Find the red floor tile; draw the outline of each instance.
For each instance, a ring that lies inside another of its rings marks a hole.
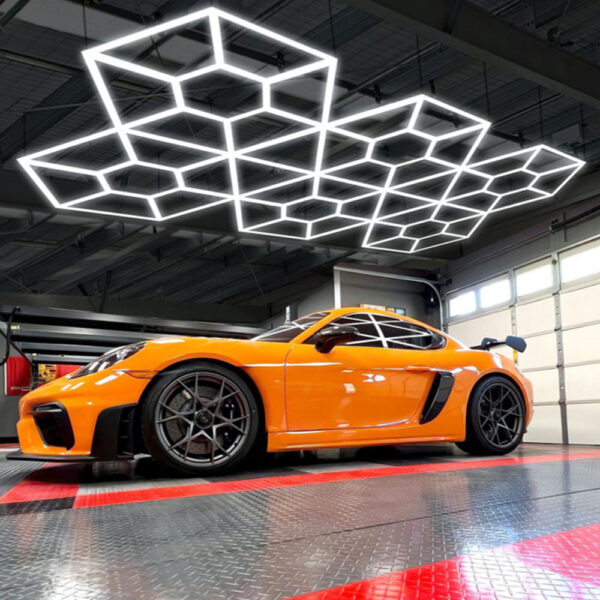
[[[292,600],[498,600],[508,598],[521,600],[590,600],[600,598],[600,524],[554,534],[423,566],[296,597]]]
[[[289,475],[243,480],[145,489],[125,490],[95,494],[79,495],[75,501],[74,508],[78,509],[99,506],[173,499],[184,497],[190,497],[232,493],[306,485],[313,485],[343,481],[428,473],[459,471],[472,469],[489,468],[596,458],[600,458],[600,450],[570,454],[559,454],[477,460],[449,463],[435,463],[386,467],[313,474]]]
[[[79,487],[79,483],[84,465],[46,464],[29,475],[22,481],[6,493],[0,497],[0,504],[5,504],[21,502],[27,502],[72,497],[76,496]]]

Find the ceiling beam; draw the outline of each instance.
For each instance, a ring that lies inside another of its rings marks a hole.
[[[62,120],[67,117],[79,106],[95,97],[96,91],[88,74],[83,73],[74,75],[40,102],[34,108],[12,124],[3,133],[3,141],[0,153],[0,162],[6,162],[37,138],[42,135]],[[188,0],[169,0],[165,6],[164,11],[178,13],[185,9]],[[169,38],[165,37],[155,42],[150,43],[147,47],[137,58],[140,60],[155,51],[157,47],[166,42]],[[151,20],[161,17],[163,13],[159,13],[152,16]],[[112,80],[117,78],[113,75]]]
[[[124,248],[118,251],[111,257],[110,262],[104,263],[94,268],[90,268],[87,264],[83,263],[81,271],[74,275],[70,274],[65,280],[58,282],[52,282],[48,285],[43,287],[44,293],[61,293],[74,288],[79,284],[84,284],[105,275],[108,272],[114,272],[130,262],[135,263],[139,265],[139,254],[149,252],[158,246],[170,239],[170,231],[166,229],[159,231],[155,230],[151,233],[145,235],[139,240],[129,244]]]
[[[260,323],[269,317],[267,306],[245,307],[237,307],[219,304],[184,303],[161,301],[121,300],[107,298],[104,314],[90,310],[86,298],[78,296],[13,293],[0,290],[0,315],[7,316],[15,305],[21,307],[15,320],[21,324],[31,322],[67,325],[85,324],[86,327],[92,326],[107,327],[138,326],[147,331],[181,332],[196,335],[213,331],[223,333],[230,324],[252,324]],[[256,333],[253,328],[249,329],[240,325],[236,325],[238,332]],[[94,297],[95,302],[97,305],[100,297]]]
[[[145,226],[121,224],[117,227],[111,227],[102,225],[92,228],[84,233],[79,233],[65,244],[51,251],[45,250],[37,254],[32,258],[17,265],[10,270],[8,275],[13,278],[19,277],[23,284],[29,287],[35,287],[37,283],[51,276],[55,276],[63,270],[72,267],[74,263],[97,253],[118,241],[121,241],[141,231]]]
[[[161,249],[159,254],[155,256],[153,261],[138,266],[132,265],[132,269],[122,270],[113,281],[112,292],[121,296],[141,297],[145,290],[150,289],[156,295],[160,295],[160,288],[165,281],[169,282],[180,277],[180,272],[179,268],[181,264],[193,263],[193,268],[197,271],[208,262],[212,260],[214,252],[224,252],[223,246],[230,243],[234,238],[227,236],[210,237],[207,241],[198,237],[183,239],[175,239]]]
[[[248,302],[249,298],[259,297],[262,301],[268,291],[288,284],[299,279],[306,277],[306,272],[315,269],[324,267],[347,257],[349,254],[333,251],[328,254],[301,255],[294,258],[285,264],[286,274],[263,270],[257,270],[253,273],[221,287],[208,291],[197,298],[203,302],[226,302],[230,303],[241,302]]]
[[[377,16],[387,22],[416,32],[459,51],[507,70],[518,76],[552,89],[600,109],[600,67],[568,51],[552,45],[544,39],[511,24],[466,0],[462,1],[453,16],[453,3],[442,0],[429,0],[425,3],[412,0],[349,0],[351,4]]]
[[[243,267],[247,269],[278,268],[278,266],[268,267],[259,266],[253,267],[252,261],[263,259],[270,253],[265,245],[245,248],[237,244],[215,264],[211,264],[204,268],[195,268],[182,274],[173,280],[165,283],[161,290],[164,297],[178,301],[186,301],[192,297],[197,297],[199,293],[216,288],[224,277],[231,282],[234,270]],[[285,252],[285,249],[281,249],[277,252]]]

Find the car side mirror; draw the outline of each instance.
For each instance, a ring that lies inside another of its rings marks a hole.
[[[315,346],[317,351],[321,353],[328,353],[337,345],[342,345],[354,340],[358,337],[358,331],[355,327],[348,325],[336,325],[325,328],[315,335]]]

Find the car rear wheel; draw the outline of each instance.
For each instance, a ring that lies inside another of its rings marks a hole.
[[[261,421],[257,398],[246,381],[231,369],[210,363],[198,363],[164,373],[152,388],[142,408],[142,428],[145,445],[154,459],[181,472],[198,475],[211,474],[227,471],[240,463],[252,450],[257,440]]]
[[[503,377],[495,376],[484,380],[475,386],[467,410],[467,436],[465,441],[456,444],[461,450],[474,454],[493,454],[497,455],[509,453],[521,443],[524,432],[525,418],[525,406],[521,392],[514,383]]]

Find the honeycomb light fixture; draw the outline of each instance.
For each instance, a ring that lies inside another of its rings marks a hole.
[[[363,248],[411,253],[470,238],[488,214],[554,196],[582,167],[584,161],[542,144],[485,160],[472,160],[490,126],[490,122],[434,98],[421,94],[337,119],[331,119],[337,58],[219,9],[210,7],[83,51],[84,60],[112,123],[110,128],[21,157],[18,161],[53,207],[64,210],[157,221],[173,219],[221,205],[232,205],[239,232],[303,240],[323,238],[357,227],[365,230]],[[181,71],[162,61],[149,67],[134,58],[138,44],[176,35],[183,27],[201,32],[209,50]],[[288,68],[259,68],[228,53],[228,41],[232,27],[260,43],[276,44],[297,60]],[[125,73],[161,90],[161,103],[150,102],[143,115],[123,109],[110,86],[111,72]],[[194,85],[198,82],[240,81],[249,90],[250,105],[223,111],[195,100]],[[313,96],[312,110],[288,105],[281,90],[308,77],[321,82]],[[199,123],[205,135],[187,136],[164,129],[165,122]],[[252,136],[252,124],[258,119],[274,120],[282,125],[259,139]],[[144,144],[156,144],[176,158],[167,163],[143,153]],[[140,174],[159,182],[154,190],[128,184]],[[78,185],[57,189],[52,174],[72,178]],[[111,147],[93,161],[85,159],[90,148]],[[218,190],[209,182],[217,170],[225,184]],[[303,162],[296,161],[290,147],[303,147]],[[256,169],[260,176],[246,177],[247,170]]]

